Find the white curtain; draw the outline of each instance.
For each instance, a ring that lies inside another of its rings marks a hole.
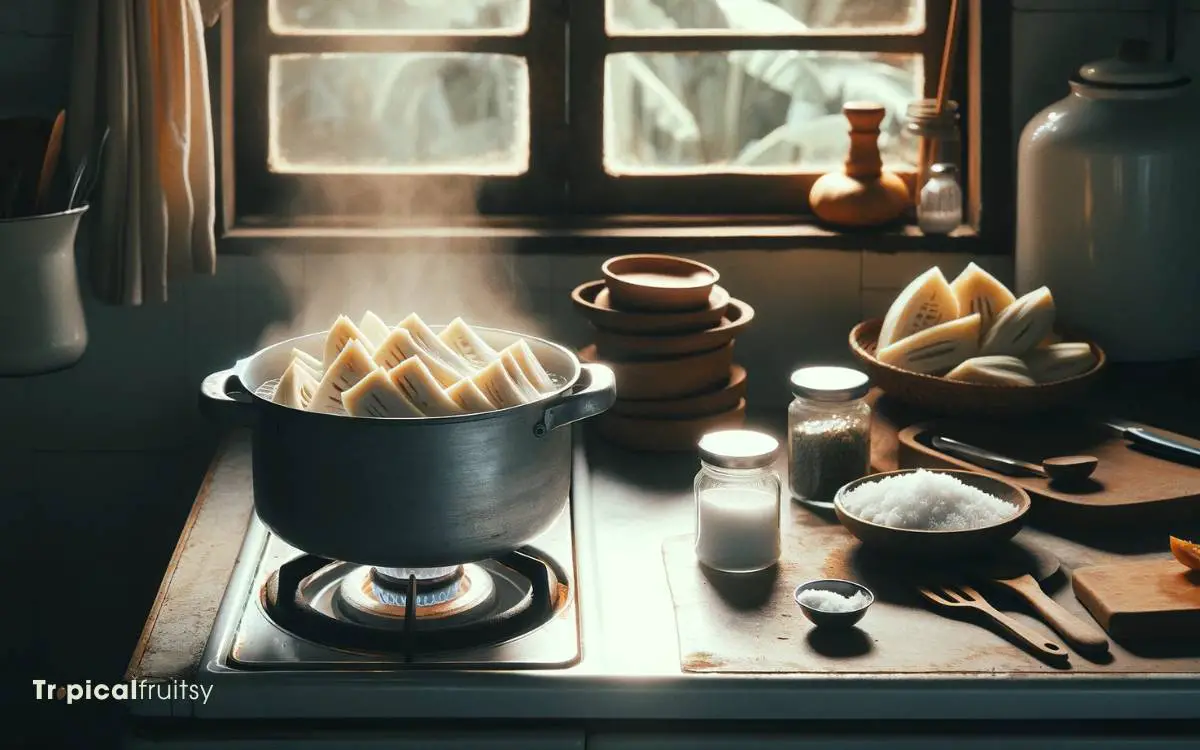
[[[215,175],[212,111],[204,36],[205,21],[211,23],[227,0],[82,0],[77,6],[72,79],[66,121],[66,148],[71,175],[85,157],[93,169],[94,151],[106,127],[110,129],[100,182],[92,196],[88,232],[88,275],[94,295],[107,303],[129,305],[166,301],[168,280],[215,272]]]

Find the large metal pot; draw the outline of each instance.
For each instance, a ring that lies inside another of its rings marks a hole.
[[[560,515],[567,501],[571,476],[571,431],[565,426],[606,411],[616,399],[614,374],[606,366],[581,363],[568,349],[544,340],[497,329],[475,328],[482,338],[498,349],[522,337],[561,388],[537,402],[479,414],[431,418],[368,419],[309,412],[271,403],[270,387],[289,364],[293,347],[319,356],[326,333],[317,333],[278,343],[203,379],[200,408],[212,419],[253,428],[253,479],[255,508],[262,521],[281,538],[303,551],[338,560],[388,567],[438,567],[489,558],[514,549],[540,534]]]

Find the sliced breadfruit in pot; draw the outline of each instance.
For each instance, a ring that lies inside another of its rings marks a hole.
[[[451,321],[449,325],[438,334],[438,338],[467,362],[475,368],[480,370],[500,357],[499,353],[482,339],[462,318],[458,317]]]
[[[377,346],[389,335],[390,329],[384,321],[372,311],[367,310],[358,324],[358,328],[367,338],[371,342]]]
[[[992,355],[971,358],[958,365],[944,377],[948,380],[979,384],[1013,386],[1031,386],[1036,384],[1025,362],[1018,358],[1006,355]]]
[[[376,363],[390,371],[409,358],[416,357],[420,359],[443,387],[450,387],[465,377],[456,369],[431,352],[419,345],[409,330],[400,326],[392,330],[376,351],[374,358]]]
[[[939,267],[933,267],[916,278],[900,293],[889,308],[883,321],[877,343],[877,350],[882,350],[920,331],[959,317],[958,303],[950,286]]]
[[[319,387],[319,381],[309,370],[305,365],[298,360],[293,359],[278,382],[271,402],[298,409],[305,409]]]
[[[356,339],[352,339],[344,347],[327,369],[306,410],[324,413],[340,413],[345,409],[342,400],[343,393],[364,378],[374,370],[376,365],[366,347]]]
[[[322,376],[324,371],[323,363],[315,357],[297,348],[293,348],[291,352],[292,363],[301,365],[319,380]]]
[[[388,372],[389,379],[400,391],[424,416],[431,417],[449,416],[464,413],[463,409],[448,396],[438,381],[419,357],[411,357]]]
[[[480,368],[474,366],[451,348],[432,331],[417,314],[413,313],[399,323],[397,327],[409,331],[416,343],[428,352],[458,372],[460,377],[469,377],[476,373]]]
[[[981,332],[986,334],[995,318],[1009,305],[1015,301],[1015,296],[1006,286],[985,270],[972,262],[949,284],[954,294],[960,316],[978,312],[981,317]]]
[[[983,337],[979,352],[984,355],[1008,355],[1020,357],[1031,351],[1052,332],[1056,314],[1055,304],[1050,290],[1043,286],[1019,298],[1003,310]]]
[[[474,413],[490,411],[496,408],[487,397],[471,379],[463,379],[446,390],[447,395],[467,413]]]
[[[1081,375],[1093,369],[1098,362],[1098,358],[1090,345],[1082,342],[1064,342],[1034,349],[1025,356],[1025,361],[1033,378],[1042,384],[1063,380]]]
[[[501,356],[510,356],[517,364],[520,370],[537,391],[542,394],[554,391],[557,387],[526,341],[521,339],[508,346],[501,352]]]
[[[876,358],[881,362],[908,371],[926,374],[936,374],[946,372],[978,353],[980,315],[976,313],[968,316],[947,321],[907,337],[878,352]]]
[[[386,370],[377,366],[372,372],[342,394],[343,403],[348,415],[355,417],[384,418],[401,418],[422,417],[422,413],[399,389],[390,379]]]
[[[541,396],[541,392],[529,379],[511,351],[505,351],[499,360],[503,365],[506,372],[521,392],[523,399],[526,403],[537,400]]]
[[[335,321],[326,337],[323,353],[323,363],[330,364],[337,358],[350,341],[357,340],[366,348],[369,353],[373,354],[375,350],[375,345],[346,315],[340,315]]]
[[[504,408],[520,405],[527,402],[524,394],[520,388],[509,375],[505,366],[501,360],[496,360],[475,375],[472,380],[496,408]]]

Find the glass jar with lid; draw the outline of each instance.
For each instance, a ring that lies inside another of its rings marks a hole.
[[[829,509],[838,488],[870,472],[871,408],[866,399],[870,386],[868,375],[850,368],[827,366],[799,368],[792,375],[790,381],[794,399],[788,410],[788,451],[789,488],[795,500]]]
[[[918,196],[930,177],[933,164],[950,165],[960,174],[962,166],[962,150],[957,101],[946,101],[942,113],[938,113],[936,99],[921,99],[908,104],[901,140],[904,152],[915,155],[917,172],[914,194]]]
[[[701,468],[694,480],[696,511],[695,550],[698,562],[717,571],[733,573],[750,573],[765,570],[778,563],[780,555],[780,526],[782,483],[774,467],[781,446],[775,438],[760,432],[738,429],[707,433],[699,442]]]

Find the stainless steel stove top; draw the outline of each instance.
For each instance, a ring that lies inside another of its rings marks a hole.
[[[440,637],[435,623],[420,621],[413,641],[405,641],[403,600],[383,617],[385,627],[364,627],[345,604],[357,597],[340,595],[347,591],[359,593],[372,574],[370,568],[346,563],[331,563],[306,555],[269,532],[257,517],[251,521],[243,554],[259,550],[252,582],[245,597],[221,604],[241,611],[231,636],[223,639],[216,657],[224,668],[236,671],[289,670],[392,670],[448,668],[480,670],[548,669],[569,667],[579,661],[581,652],[570,504],[545,533],[517,554],[519,562],[550,574],[540,587],[505,558],[467,567],[469,582],[475,591],[486,588],[491,600],[489,622],[472,624],[476,636],[447,645],[429,641]],[[276,606],[296,592],[295,580],[290,587],[281,568],[288,564],[306,574],[298,588],[311,606],[303,608],[307,619],[287,620]],[[506,627],[503,615],[537,600],[539,589],[550,592],[541,617],[531,617],[533,630],[512,635],[516,624]],[[335,633],[368,637],[339,639],[320,627],[305,629],[302,625],[327,626],[332,622]],[[277,586],[278,596],[266,594]]]

